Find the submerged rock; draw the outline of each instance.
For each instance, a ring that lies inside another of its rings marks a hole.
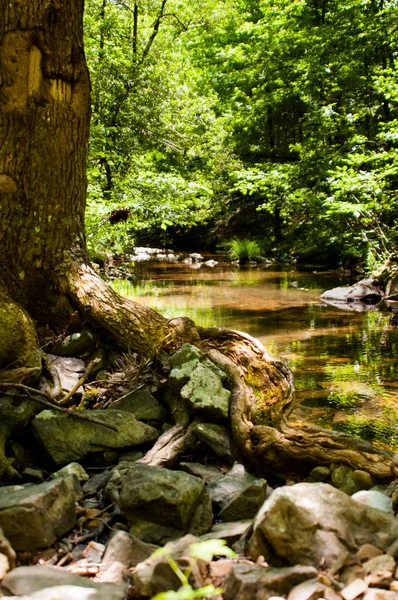
[[[113,471],[105,490],[109,499],[117,504],[128,519],[131,534],[144,541],[159,544],[175,539],[187,533],[198,535],[204,534],[210,529],[212,522],[212,515],[211,502],[203,481],[186,473],[163,468],[131,463],[120,463]]]
[[[25,551],[49,546],[73,527],[76,522],[75,502],[81,495],[81,490],[77,480],[73,475],[62,479],[57,479],[36,485],[20,486],[11,486],[0,488],[0,525],[15,550]]]
[[[120,410],[108,409],[106,410],[91,410],[82,411],[78,414],[89,416],[117,428],[117,431],[98,424],[48,410],[42,411],[32,422],[33,431],[54,462],[58,464],[63,464],[77,461],[90,453],[105,450],[135,446],[156,440],[159,435],[156,429],[137,420],[133,414]]]
[[[332,565],[343,551],[355,554],[363,544],[370,543],[386,551],[395,541],[398,535],[398,523],[393,517],[382,511],[362,505],[344,493],[327,484],[319,483],[301,483],[288,487],[279,488],[266,500],[254,521],[252,534],[248,543],[248,554],[253,560],[262,554],[266,559],[276,558],[290,565],[298,563],[317,566],[322,564],[327,567]]]
[[[384,292],[378,286],[378,281],[371,279],[365,279],[351,286],[342,286],[325,291],[321,296],[321,300],[333,306],[346,310],[350,310],[362,312],[370,310],[382,300],[384,296]]]

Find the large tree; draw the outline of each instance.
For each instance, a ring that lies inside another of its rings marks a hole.
[[[287,366],[271,358],[260,344],[244,334],[227,330],[199,329],[187,320],[168,321],[156,312],[119,296],[97,276],[88,263],[84,236],[85,176],[90,114],[90,87],[82,40],[83,0],[0,0],[0,242],[2,258],[0,320],[0,363],[2,379],[8,382],[36,376],[41,372],[42,357],[35,334],[35,324],[46,324],[60,328],[65,327],[75,311],[98,325],[122,347],[132,349],[145,356],[152,356],[160,348],[172,350],[186,340],[199,344],[229,373],[232,389],[231,430],[240,450],[259,467],[290,468],[293,461],[324,462],[343,462],[365,468],[378,475],[388,476],[391,453],[335,432],[328,432],[315,428],[292,429],[284,419],[291,407],[293,387],[291,374]],[[165,463],[184,447],[187,432],[178,427],[160,443],[160,455],[149,457],[148,462]],[[4,404],[0,403],[0,441],[4,444]],[[0,474],[5,465],[0,444]]]

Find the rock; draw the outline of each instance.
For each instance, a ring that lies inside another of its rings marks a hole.
[[[56,370],[60,379],[62,390],[65,392],[69,392],[77,385],[85,370],[85,362],[77,358],[56,356],[48,353],[47,359]],[[43,392],[52,392],[48,383],[46,380],[40,386]],[[81,385],[74,394],[82,396],[84,392],[84,389]]]
[[[197,253],[191,253],[190,255],[189,253],[189,258],[190,258],[195,262],[200,262],[204,260],[203,256],[201,254]]]
[[[297,565],[293,567],[277,568],[265,567],[258,565],[238,564],[233,566],[226,578],[225,585],[224,600],[252,600],[258,597],[267,598],[273,594],[287,594],[292,587],[306,580],[317,576],[317,571],[313,567]],[[263,591],[263,595],[256,596]]]
[[[115,561],[110,564],[99,572],[96,577],[96,581],[107,583],[118,583],[124,581],[128,584],[130,579],[130,574],[127,568],[120,562]]]
[[[117,432],[95,423],[74,418],[48,410],[43,411],[31,422],[35,434],[55,463],[64,464],[78,460],[90,453],[113,448],[124,448],[130,446],[135,446],[156,440],[159,435],[156,429],[137,420],[132,414],[120,410],[109,409],[105,410],[88,410],[82,411],[78,414],[89,416],[117,428]]]
[[[205,564],[202,560],[196,561],[189,556],[189,549],[190,545],[199,541],[194,535],[187,535],[175,542],[166,544],[165,548],[168,552],[137,565],[134,571],[134,584],[136,592],[141,596],[152,596],[158,593],[170,590],[176,590],[181,587],[182,583],[170,565],[168,557],[171,556],[177,563],[183,572],[188,568],[192,569],[189,579],[192,586],[196,588],[203,586],[205,577],[208,574],[204,568]]]
[[[362,490],[352,495],[352,499],[362,504],[379,510],[388,513],[393,514],[392,499],[388,497],[384,494],[380,492],[372,490]]]
[[[39,469],[37,469],[28,467],[24,469],[23,468],[22,475],[24,480],[27,481],[36,482],[40,482],[44,481],[44,477],[43,472]]]
[[[80,332],[74,333],[66,337],[61,341],[56,343],[51,349],[51,354],[62,357],[75,357],[80,356],[91,350],[95,347],[97,340],[96,336],[92,331],[85,329]]]
[[[319,466],[315,467],[311,472],[308,478],[309,482],[324,482],[328,480],[331,475],[331,471],[328,467],[319,465],[321,466]]]
[[[325,598],[328,587],[323,584],[315,579],[311,579],[303,582],[292,589],[287,596],[287,600],[315,600],[319,598]]]
[[[227,545],[230,546],[236,541],[243,535],[244,535],[252,524],[252,519],[243,520],[227,523],[220,523],[213,526],[210,532],[200,537],[204,540],[213,539],[224,539],[227,541]]]
[[[78,463],[74,462],[70,463],[64,467],[52,474],[51,479],[57,479],[65,477],[69,475],[75,475],[80,482],[89,480],[89,476],[82,466]]]
[[[226,379],[226,374],[207,358],[205,354],[195,346],[185,343],[170,359],[171,369],[168,380],[168,393],[164,396],[177,423],[184,422],[186,409],[195,414],[207,415],[213,419],[228,419],[228,412],[230,392],[221,385]]]
[[[248,556],[254,560],[261,555],[267,559],[273,557],[291,565],[297,563],[318,566],[322,563],[326,568],[332,566],[342,551],[347,550],[354,554],[364,543],[371,543],[384,550],[394,543],[398,535],[398,524],[393,517],[384,512],[363,505],[328,484],[320,483],[301,483],[292,486],[279,488],[265,501],[254,521],[253,532],[248,544]]]
[[[209,267],[213,267],[217,265],[218,263],[218,261],[212,260],[207,260],[209,261],[205,261],[204,264]]]
[[[111,475],[110,471],[104,471],[93,476],[83,485],[82,489],[85,496],[90,496],[94,495],[99,491],[104,488]]]
[[[393,591],[389,591],[384,589],[369,588],[364,595],[362,600],[397,600],[397,592]]]
[[[12,570],[15,567],[16,555],[14,550],[11,545],[9,541],[6,537],[1,527],[0,528],[0,553],[6,556],[8,560],[9,565]]]
[[[100,584],[70,573],[64,569],[59,567],[47,566],[23,566],[15,569],[6,575],[2,583],[2,587],[16,596],[22,596],[26,595],[37,600],[124,600],[126,592],[126,586],[123,584]],[[82,588],[87,589],[91,593],[86,595],[83,593]]]
[[[0,582],[10,570],[10,566],[8,558],[6,555],[0,552]]]
[[[386,587],[391,583],[396,566],[394,558],[387,554],[383,554],[372,558],[362,565],[366,575],[365,580],[368,585],[373,586]]]
[[[231,436],[228,430],[224,427],[220,425],[211,423],[200,423],[194,427],[194,431],[198,439],[210,447],[217,455],[226,460],[231,464],[234,462],[235,450]]]
[[[205,534],[210,528],[212,523],[211,501],[203,483],[200,479],[183,472],[133,463],[120,463],[113,471],[105,491],[109,499],[118,505],[129,521],[131,534],[147,542],[161,544],[181,536],[188,532],[197,535]]]
[[[75,502],[81,495],[81,489],[75,477],[67,477],[62,479],[58,479],[35,485],[21,486],[12,486],[0,488],[0,525],[15,550],[21,550],[25,551],[49,546],[73,527],[76,522]]]
[[[105,553],[102,562],[103,565],[110,565],[115,562],[119,562],[128,568],[134,567],[138,564],[148,559],[158,548],[158,546],[152,544],[148,544],[132,536],[124,531],[117,531],[110,539],[106,547]]]
[[[134,414],[138,420],[147,421],[165,421],[167,417],[167,412],[153,396],[149,390],[138,390],[140,391],[131,392],[120,398],[117,401],[112,407],[123,410]]]
[[[361,563],[365,562],[374,557],[382,555],[384,553],[378,548],[377,548],[371,544],[364,544],[364,545],[360,547],[357,553],[357,558]]]
[[[181,462],[178,466],[179,470],[186,472],[190,474],[203,480],[205,484],[214,483],[220,480],[224,475],[216,467],[209,465],[202,465],[201,463]]]
[[[343,588],[340,593],[344,600],[353,600],[363,593],[367,590],[368,586],[362,579],[354,579],[350,584]]]
[[[338,465],[332,470],[331,479],[334,486],[349,495],[351,495],[358,491],[358,489],[352,477],[353,469],[345,465]]]
[[[357,487],[358,490],[368,490],[374,486],[374,480],[371,474],[365,471],[361,470],[354,470],[352,473],[352,478]]]
[[[266,496],[267,482],[263,479],[259,479],[247,473],[243,465],[237,464],[222,478],[218,482],[208,485],[207,489],[213,502],[220,508],[220,517],[226,521],[235,521],[247,518],[251,518],[255,516],[265,500]]]

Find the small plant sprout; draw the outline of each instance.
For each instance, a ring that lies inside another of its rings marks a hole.
[[[176,591],[171,590],[157,594],[150,600],[187,600],[208,598],[215,595],[220,594],[224,591],[222,588],[215,588],[212,584],[194,590],[189,583],[189,577],[193,567],[189,567],[183,572],[180,568],[177,563],[169,553],[167,548],[162,548],[152,554],[153,559],[166,554],[170,566],[181,582],[181,587]],[[195,560],[203,560],[209,563],[214,556],[223,556],[229,558],[235,557],[235,552],[226,546],[226,540],[212,539],[202,542],[191,544],[189,548],[189,555]]]

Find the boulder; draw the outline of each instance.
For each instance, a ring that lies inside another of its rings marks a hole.
[[[147,421],[165,421],[167,417],[167,412],[154,397],[149,390],[138,390],[140,391],[131,392],[119,398],[113,405],[113,407],[128,412],[133,413],[138,420]]]
[[[383,550],[390,549],[398,535],[398,523],[393,517],[382,511],[360,504],[347,495],[328,484],[320,483],[302,483],[291,486],[279,488],[265,501],[254,521],[252,534],[248,542],[248,556],[254,560],[262,555],[267,559],[276,558],[287,564],[300,564],[329,567],[335,562],[342,551],[347,551],[354,555],[363,544],[370,543]]]
[[[379,288],[377,280],[370,279],[366,279],[356,283],[352,286],[342,286],[325,291],[321,296],[321,300],[333,306],[347,310],[364,311],[368,310],[373,306],[379,303],[384,298],[384,292]]]
[[[317,576],[317,571],[314,567],[308,566],[296,565],[292,567],[276,568],[262,566],[254,564],[241,564],[237,563],[231,569],[225,581],[225,591],[223,596],[224,600],[252,600],[256,598],[268,598],[277,594],[287,594],[292,587]]]
[[[217,467],[210,465],[203,465],[200,463],[186,462],[182,462],[178,464],[178,469],[188,473],[203,480],[206,484],[218,482],[223,476],[223,475]]]
[[[267,483],[264,479],[259,479],[247,473],[243,465],[237,464],[223,477],[215,483],[209,484],[207,489],[212,500],[220,508],[219,517],[224,521],[236,521],[254,517],[266,499]]]
[[[188,533],[199,535],[206,533],[210,529],[212,522],[211,502],[203,481],[189,474],[162,468],[133,463],[120,463],[113,471],[105,490],[107,497],[118,505],[129,521],[130,533],[145,542],[161,544],[174,539]]]
[[[53,473],[51,477],[53,479],[57,479],[65,477],[69,475],[75,475],[79,481],[88,481],[90,477],[84,469],[79,463],[73,462],[67,465],[59,470]]]
[[[50,456],[56,464],[64,464],[79,460],[91,452],[135,446],[156,440],[159,435],[156,429],[137,420],[134,415],[120,410],[108,409],[106,410],[88,410],[82,411],[78,414],[89,416],[117,428],[117,432],[111,429],[92,422],[74,418],[65,414],[61,414],[48,410],[42,411],[32,422],[34,433]]]
[[[226,460],[231,464],[234,463],[236,452],[232,439],[228,429],[218,424],[210,423],[199,423],[194,428],[194,432],[197,438],[211,448],[217,455]]]
[[[35,600],[124,600],[127,591],[125,584],[101,584],[71,573],[59,567],[47,566],[23,566],[15,569],[5,576],[2,582],[2,588],[17,596],[26,596]]]
[[[170,358],[171,369],[168,381],[168,392],[165,397],[172,411],[177,423],[179,418],[184,420],[186,411],[195,414],[207,416],[212,419],[228,419],[230,391],[223,387],[223,383],[227,378],[225,373],[220,369],[197,347],[190,344],[185,344]]]
[[[393,515],[393,503],[392,498],[390,498],[381,492],[376,490],[361,490],[352,495],[352,499],[353,499],[360,503],[365,505]]]
[[[0,525],[15,550],[25,551],[49,546],[73,527],[76,522],[75,502],[81,495],[80,485],[74,476],[62,478],[35,485],[21,486],[11,486],[0,488]]]

